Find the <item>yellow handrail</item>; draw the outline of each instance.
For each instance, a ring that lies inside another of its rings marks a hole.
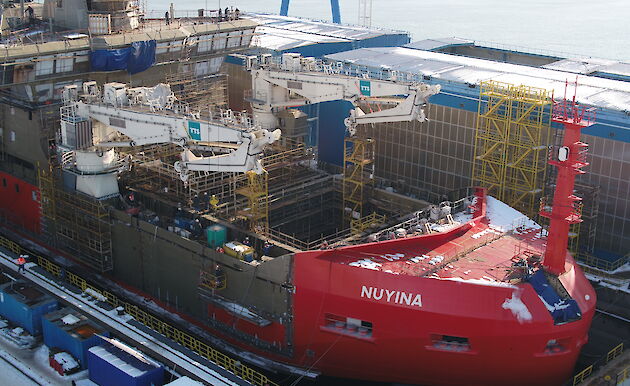
[[[592,373],[593,369],[593,365],[590,365],[590,366],[586,368],[579,373],[574,376],[573,380],[573,384],[574,386],[584,381],[584,379],[590,375]]]
[[[608,352],[606,359],[606,364],[620,355],[622,354],[624,348],[624,344],[623,342]]]

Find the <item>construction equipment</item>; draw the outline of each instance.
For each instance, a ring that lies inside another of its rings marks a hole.
[[[101,94],[96,82],[84,82],[81,95],[76,85],[65,86],[63,91],[62,124],[62,144],[67,150],[96,154],[101,158],[105,149],[135,146],[174,143],[182,147],[181,160],[174,165],[182,180],[187,181],[190,171],[221,172],[264,172],[259,159],[264,147],[280,139],[280,130],[271,131],[255,126],[247,115],[229,110],[221,110],[218,115],[209,114],[202,120],[200,111],[192,111],[188,104],[177,99],[168,84],[159,84],[154,87],[142,87],[130,88],[122,83],[106,83]],[[90,139],[79,142],[78,137],[87,137]],[[100,123],[100,127],[95,127],[94,122]],[[81,167],[77,156],[77,168]],[[78,135],[81,128],[83,135]]]
[[[355,107],[344,122],[351,136],[355,134],[357,124],[410,121],[417,120],[422,123],[427,120],[424,110],[429,97],[440,92],[440,86],[422,83],[400,82],[393,77],[389,80],[371,79],[366,73],[364,78],[343,75],[339,67],[293,53],[286,53],[281,56],[279,62],[267,55],[252,57],[247,63],[252,75],[252,91],[251,100],[255,123],[266,129],[277,128],[276,118],[273,113],[277,109],[306,104],[338,100],[349,100]],[[362,102],[378,104],[380,110],[366,113],[357,105]],[[394,106],[381,110],[380,106]]]

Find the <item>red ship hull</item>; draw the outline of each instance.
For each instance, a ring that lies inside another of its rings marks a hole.
[[[486,385],[492,384],[561,385],[571,377],[580,350],[588,339],[588,332],[595,309],[596,295],[591,285],[570,255],[566,253],[566,272],[557,278],[568,294],[577,304],[582,314],[579,319],[563,323],[555,322],[546,303],[530,283],[483,282],[472,280],[454,280],[443,270],[439,278],[396,272],[395,264],[406,269],[405,259],[421,252],[443,254],[455,245],[459,250],[475,246],[458,263],[465,274],[474,274],[477,266],[496,264],[481,273],[502,269],[501,261],[511,262],[515,246],[527,242],[529,251],[544,252],[544,241],[530,233],[518,238],[510,237],[480,245],[474,235],[488,230],[485,199],[472,220],[443,233],[335,249],[296,253],[293,262],[293,355],[291,359],[273,358],[298,366],[319,371],[325,375],[376,381],[439,385],[447,384]],[[284,342],[285,330],[278,321],[267,327],[256,326],[214,306],[210,306],[209,315],[245,333],[272,342]],[[385,256],[394,262],[377,269],[359,268],[348,263],[364,256],[374,259]],[[371,332],[363,335],[331,323],[331,319],[368,323]],[[463,337],[468,341],[465,351],[437,345],[436,337]],[[529,313],[527,320],[519,320],[505,302],[517,296]],[[265,354],[241,343],[242,347]]]
[[[572,269],[562,277],[563,284],[572,297],[583,300],[580,304],[583,314],[581,320],[557,326],[531,286],[524,285],[521,298],[533,315],[532,322],[519,323],[509,311],[500,307],[506,298],[511,298],[513,289],[415,277],[406,277],[334,264],[318,258],[321,253],[311,252],[295,258],[295,327],[296,357],[306,358],[300,365],[312,365],[323,373],[341,377],[419,384],[530,384],[560,385],[569,379],[581,348],[587,342],[587,334],[594,311],[595,293],[578,266],[568,259]],[[372,322],[373,334],[371,339],[360,339],[326,329],[323,316],[327,313],[349,317]],[[422,307],[394,304],[385,301],[386,294],[379,300],[361,298],[362,286],[396,290],[422,295]],[[436,334],[465,337],[469,339],[471,350],[466,352],[443,351],[433,347],[431,336]],[[547,342],[553,339],[562,340],[566,350],[556,353],[545,353]]]
[[[39,189],[35,186],[24,181],[7,173],[0,171],[0,215],[5,217],[12,223],[17,224],[31,232],[39,233],[40,227],[40,208],[38,203],[39,199]]]

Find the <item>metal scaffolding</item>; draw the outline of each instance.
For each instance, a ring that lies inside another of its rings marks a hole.
[[[244,181],[243,185],[236,189],[237,193],[247,198],[247,208],[239,212],[239,215],[246,218],[249,222],[249,227],[252,232],[263,234],[268,233],[269,225],[268,216],[269,207],[268,196],[268,171],[258,174],[250,170],[244,175],[244,179],[238,178]]]
[[[550,110],[551,100],[549,91],[543,89],[494,81],[480,83],[480,97],[475,139],[475,149],[472,175],[474,183],[487,188],[490,194],[528,215],[532,216],[536,214],[545,179],[546,167],[546,158],[551,121]]]
[[[40,109],[40,118],[42,141],[47,147],[49,159],[48,164],[38,166],[38,183],[40,191],[39,203],[41,212],[41,231],[51,242],[72,252],[84,263],[101,272],[107,272],[113,270],[111,234],[111,225],[107,203],[75,191],[70,192],[65,190],[62,166],[67,161],[64,156],[72,156],[72,151],[62,154],[56,153],[55,144],[59,128],[59,111],[57,107],[46,109]]]
[[[228,105],[227,78],[226,74],[211,74],[200,76],[195,74],[194,70],[194,65],[190,63],[181,63],[177,72],[166,75],[165,80],[171,87],[171,89],[178,100],[187,103],[192,110],[201,111],[204,115],[208,109],[226,109]]]
[[[42,211],[42,230],[45,235],[52,238],[58,244],[75,253],[80,260],[100,272],[107,272],[113,270],[111,234],[111,223],[106,203],[77,192],[66,192],[62,187],[61,170],[52,166],[48,169],[39,169],[40,207]]]
[[[344,222],[349,225],[353,233],[361,233],[374,222],[382,220],[379,216],[375,218],[376,214],[366,215],[364,205],[367,201],[368,197],[368,189],[373,187],[374,179],[374,159],[375,153],[374,144],[374,140],[370,138],[352,137],[347,137],[344,141],[344,158],[343,189],[343,206],[342,206]]]

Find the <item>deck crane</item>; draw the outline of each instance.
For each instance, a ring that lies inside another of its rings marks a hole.
[[[305,58],[296,53],[283,54],[279,63],[273,63],[272,58],[266,55],[248,62],[252,77],[252,106],[255,122],[265,129],[272,129],[277,126],[274,110],[303,104],[337,100],[348,100],[355,106],[344,122],[350,135],[353,136],[357,125],[367,123],[399,122],[416,120],[423,123],[427,119],[424,111],[428,98],[440,92],[440,86],[421,83],[397,81],[394,76],[389,80],[354,77],[342,74],[337,67],[319,63],[313,58]],[[361,101],[392,105],[395,107],[365,113],[358,105]]]
[[[182,147],[181,160],[174,165],[182,180],[186,183],[190,171],[249,172],[262,173],[263,169],[259,158],[265,146],[278,140],[281,133],[279,129],[271,131],[253,125],[250,118],[242,114],[236,114],[229,110],[223,111],[220,118],[213,120],[200,119],[200,114],[190,111],[188,105],[178,100],[172,92],[169,85],[161,84],[154,87],[142,87],[130,88],[122,83],[108,83],[104,85],[102,96],[95,82],[84,82],[81,95],[76,85],[66,86],[63,92],[62,125],[64,121],[72,123],[82,119],[97,121],[104,125],[105,129],[95,130],[93,134],[94,142],[90,141],[90,151],[102,153],[102,149],[172,143]],[[212,152],[212,156],[197,156],[191,151]]]

